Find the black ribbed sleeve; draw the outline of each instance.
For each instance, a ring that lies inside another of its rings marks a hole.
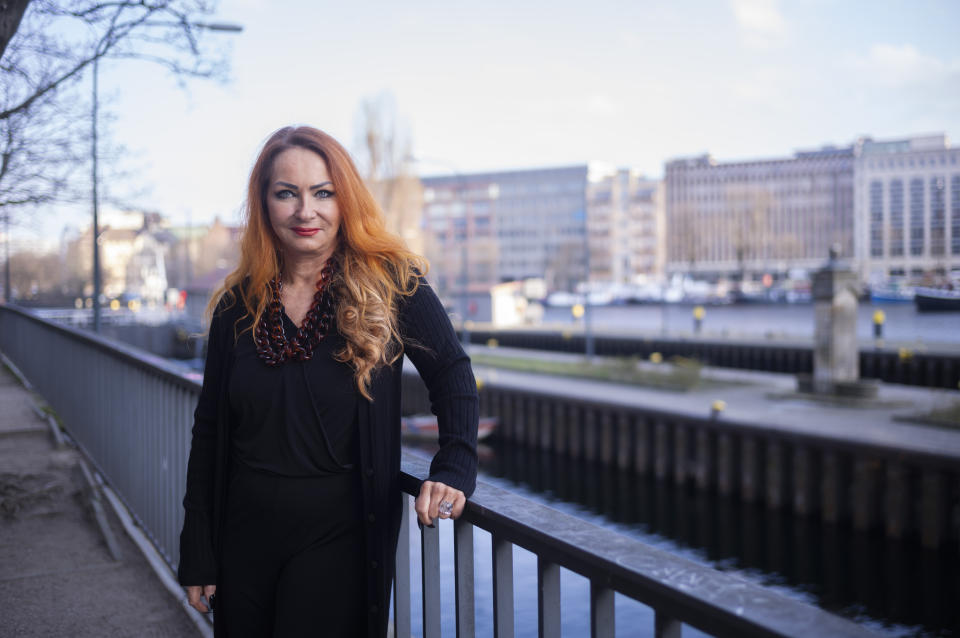
[[[399,304],[399,327],[404,340],[405,353],[415,366],[428,388],[431,410],[438,420],[440,448],[432,460],[429,480],[441,482],[462,491],[469,497],[475,488],[477,468],[478,391],[470,360],[462,348],[445,310],[429,284],[421,278],[417,291]]]

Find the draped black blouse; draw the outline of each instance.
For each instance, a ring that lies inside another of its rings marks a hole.
[[[258,356],[252,338],[242,338],[238,341],[228,390],[232,418],[231,453],[235,459],[254,469],[291,477],[319,476],[351,471],[358,461],[356,413],[358,396],[351,367],[334,359],[333,354],[343,346],[343,339],[332,325],[327,337],[314,348],[312,359],[305,361],[288,360],[276,366],[268,366]],[[281,313],[283,327],[288,340],[296,336],[297,328],[285,313]]]

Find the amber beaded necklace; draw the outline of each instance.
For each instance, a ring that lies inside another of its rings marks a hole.
[[[282,281],[279,275],[270,280],[271,300],[261,317],[256,329],[255,340],[258,356],[267,366],[276,366],[287,360],[307,361],[311,359],[315,347],[326,337],[329,330],[332,316],[332,297],[328,292],[328,286],[334,272],[336,264],[332,255],[326,262],[321,270],[313,303],[296,334],[290,341],[286,337],[282,322],[282,306],[281,301]]]

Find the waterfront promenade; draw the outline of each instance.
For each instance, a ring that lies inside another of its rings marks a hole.
[[[960,430],[902,422],[903,418],[945,407],[952,402],[960,402],[960,392],[883,383],[878,384],[878,400],[859,404],[818,401],[796,394],[796,375],[706,367],[701,372],[702,383],[682,393],[610,382],[527,373],[492,367],[475,365],[475,371],[481,382],[499,383],[531,392],[586,399],[616,406],[637,407],[697,417],[709,417],[714,401],[723,401],[725,405],[719,419],[754,425],[759,429],[838,439],[863,445],[893,445],[905,451],[953,455],[960,459]],[[584,362],[583,355],[512,348],[480,346],[470,345],[470,353],[512,358],[533,358],[566,362]]]
[[[101,509],[109,529],[106,537],[99,527],[85,497],[86,484],[78,464],[83,456],[74,448],[58,448],[52,443],[50,429],[31,406],[31,394],[6,369],[0,368],[0,610],[0,637],[69,636],[73,638],[94,637],[193,637],[202,635],[183,608],[181,602],[166,589],[106,502]]]

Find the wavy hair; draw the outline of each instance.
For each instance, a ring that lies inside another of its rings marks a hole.
[[[297,147],[313,151],[325,160],[332,183],[341,218],[335,255],[340,267],[329,288],[334,295],[336,325],[346,344],[334,356],[352,366],[357,390],[369,400],[371,375],[380,366],[392,364],[404,352],[396,321],[399,297],[412,295],[417,288],[420,275],[426,273],[428,265],[424,258],[408,250],[402,240],[387,230],[382,211],[363,181],[347,151],[331,136],[313,127],[283,127],[268,138],[255,162],[249,179],[247,199],[244,209],[239,264],[212,296],[206,312],[211,315],[222,300],[227,308],[239,299],[246,311],[241,319],[252,318],[252,322],[238,333],[235,325],[234,336],[238,339],[242,333],[256,326],[270,301],[269,281],[280,274],[282,258],[278,239],[269,221],[266,200],[275,160],[283,151]]]

